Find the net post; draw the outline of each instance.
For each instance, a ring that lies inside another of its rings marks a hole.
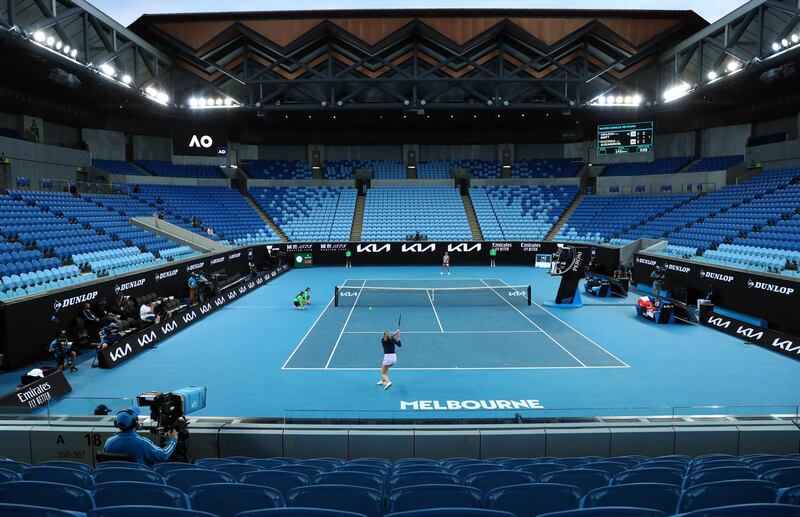
[[[339,286],[335,286],[334,301],[335,299],[335,307],[339,307]]]
[[[527,303],[529,307],[532,303],[532,286],[529,284],[527,287]]]

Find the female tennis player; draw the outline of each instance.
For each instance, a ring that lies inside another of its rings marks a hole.
[[[397,359],[394,346],[401,347],[400,334],[400,328],[394,334],[390,334],[388,330],[384,331],[381,341],[382,348],[384,353],[381,370],[382,378],[376,383],[383,386],[386,391],[393,385],[388,376],[389,369],[396,364]]]
[[[450,275],[450,257],[448,252],[445,252],[444,256],[443,257],[442,268],[440,272],[440,275],[442,275],[446,269],[448,275]]]

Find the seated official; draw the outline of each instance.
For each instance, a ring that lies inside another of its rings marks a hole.
[[[63,371],[70,358],[70,371],[77,371],[77,367],[75,366],[77,354],[72,348],[72,343],[68,340],[66,330],[61,330],[57,338],[52,341],[49,346],[49,352],[54,356],[59,370]]]
[[[136,430],[138,426],[139,409],[135,407],[120,411],[115,417],[114,426],[118,428],[119,432],[107,440],[102,451],[108,453],[128,455],[134,458],[138,463],[150,466],[167,461],[173,453],[177,444],[177,432],[173,429],[169,434],[169,442],[163,447],[158,447],[150,440],[137,434]]]
[[[209,289],[208,281],[205,276],[196,272],[192,272],[187,282],[190,292],[190,302],[195,303],[199,297],[200,303],[204,303]]]
[[[249,274],[253,277],[259,276],[258,275],[258,270],[255,264],[251,262],[248,264],[249,270]]]
[[[160,317],[155,314],[153,304],[149,304],[143,303],[140,308],[140,319],[146,324],[156,324],[160,322]]]

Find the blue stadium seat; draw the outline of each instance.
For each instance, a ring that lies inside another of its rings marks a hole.
[[[516,515],[534,515],[578,508],[581,496],[581,490],[574,486],[558,484],[537,483],[506,486],[493,489],[485,494],[485,503],[489,508],[511,512]]]
[[[317,476],[313,479],[313,484],[323,484],[346,485],[356,486],[370,488],[377,490],[384,493],[385,487],[384,479],[371,473],[354,471],[346,472],[333,471],[324,473]]]
[[[21,480],[21,477],[19,473],[9,470],[0,468],[0,482],[17,481]]]
[[[52,508],[23,504],[0,503],[0,517],[76,517],[76,512]]]
[[[303,474],[292,472],[288,472],[273,470],[260,471],[243,474],[239,479],[240,483],[269,487],[281,492],[285,500],[288,500],[289,493],[292,489],[311,484],[311,478]]]
[[[95,502],[98,508],[104,507],[128,505],[146,505],[176,508],[190,508],[186,495],[182,491],[170,486],[159,484],[125,481],[115,481],[96,485],[93,491]]]
[[[286,472],[293,472],[302,474],[312,479],[319,474],[323,473],[323,470],[316,466],[308,465],[291,464],[275,468],[273,470],[281,471]]]
[[[47,461],[40,463],[35,466],[40,467],[52,467],[67,468],[80,471],[90,475],[94,475],[94,470],[91,466],[81,463],[71,461],[57,460]]]
[[[189,463],[175,462],[170,462],[153,465],[153,470],[159,474],[165,476],[169,473],[179,470],[194,470],[200,468],[204,468],[197,465]]]
[[[453,485],[432,485],[420,485],[397,488],[388,493],[388,511],[393,512],[439,508],[457,507],[462,508],[479,508],[481,504],[482,494],[478,488]]]
[[[610,482],[611,485],[632,483],[663,483],[681,486],[683,481],[684,475],[682,470],[660,467],[644,468],[624,471],[614,476]]]
[[[624,463],[613,461],[599,461],[582,465],[576,468],[598,470],[606,472],[611,477],[624,471],[629,467]]]
[[[229,474],[235,478],[237,478],[245,473],[263,470],[262,468],[254,464],[232,463],[234,464],[223,464],[212,467],[212,469],[218,472],[223,472]]]
[[[95,507],[94,501],[90,493],[83,489],[68,485],[38,481],[14,481],[0,484],[0,501],[11,504],[32,505],[36,506],[46,501],[52,507],[70,511],[85,512]]]
[[[747,504],[727,506],[697,510],[692,512],[680,514],[680,517],[797,517],[800,513],[800,506],[770,503],[756,503],[754,504]]]
[[[273,459],[254,459],[249,461],[246,463],[258,466],[265,469],[269,469],[277,467],[288,464],[287,462],[281,460]]]
[[[579,470],[568,470],[549,473],[544,475],[539,478],[539,482],[570,485],[578,487],[584,494],[596,488],[608,485],[609,475],[602,471],[596,471],[588,469],[581,469]]]
[[[686,489],[695,485],[712,482],[740,479],[756,479],[757,477],[754,471],[746,467],[719,467],[705,470],[700,470],[688,473],[684,479],[683,488]]]
[[[780,496],[776,502],[786,504],[796,505],[800,506],[800,484],[795,486],[786,488],[781,490]]]
[[[674,485],[651,483],[635,483],[596,488],[584,496],[581,502],[581,507],[587,508],[598,507],[633,507],[653,509],[658,510],[667,515],[674,513],[681,493],[679,488]]]
[[[131,481],[160,484],[164,484],[164,479],[161,475],[151,471],[138,469],[120,467],[118,468],[106,468],[100,469],[96,472],[94,480],[96,484],[118,481]]]
[[[165,479],[167,484],[185,492],[196,486],[215,483],[232,483],[236,482],[236,478],[230,474],[213,470],[203,469],[186,469],[176,470],[166,474]]]
[[[526,463],[514,467],[515,469],[532,475],[537,479],[547,473],[560,471],[567,469],[564,466],[550,463]]]
[[[213,514],[197,510],[143,505],[122,505],[124,506],[107,507],[95,509],[88,512],[87,517],[149,517],[153,516],[158,517],[215,517]]]
[[[747,466],[744,463],[737,459],[715,459],[696,463],[695,462],[691,463],[689,469],[689,473],[696,472],[702,470],[708,470],[713,468],[734,467],[738,467],[742,468]]]
[[[498,510],[474,508],[439,508],[435,509],[398,512],[386,514],[386,517],[515,517],[513,513]]]
[[[65,468],[49,466],[36,466],[22,471],[22,479],[28,481],[42,481],[69,485],[88,490],[94,486],[93,476],[82,471],[69,468]]]
[[[240,513],[236,517],[329,517],[363,517],[363,514],[354,512],[334,510],[318,508],[298,507],[288,507],[286,508],[280,508],[260,510],[254,510]]]
[[[242,512],[251,510],[284,507],[284,499],[279,491],[266,487],[244,484],[216,483],[196,486],[189,490],[188,495],[193,509],[201,510],[224,517],[232,517]]]
[[[151,470],[148,466],[134,462],[120,461],[109,461],[98,463],[96,467],[96,472],[108,468],[125,468],[150,471]]]
[[[226,459],[234,461],[241,463],[249,463],[255,459],[251,457],[247,456],[226,456],[226,457],[222,459]]]
[[[459,484],[459,478],[453,474],[442,472],[412,471],[394,473],[389,479],[389,489],[407,486],[427,484]]]
[[[338,467],[332,472],[362,472],[376,475],[382,478],[386,478],[390,470],[388,467],[375,464],[362,463],[354,464],[349,463]]]
[[[666,514],[657,510],[643,508],[623,507],[600,507],[598,508],[589,508],[542,514],[537,517],[662,517]]]
[[[487,492],[497,487],[521,484],[532,483],[536,481],[536,477],[523,471],[509,470],[495,470],[472,474],[463,479],[465,485],[477,488],[483,492]]]
[[[498,465],[490,463],[478,463],[476,464],[470,464],[460,465],[452,469],[452,473],[462,479],[464,479],[471,474],[489,471],[494,471],[500,469]]]
[[[750,467],[755,470],[759,475],[776,469],[783,468],[800,467],[800,460],[790,459],[773,459],[775,460],[770,460],[751,464]]]
[[[760,475],[759,478],[768,481],[774,482],[781,488],[788,488],[796,485],[800,485],[800,467],[790,467],[786,468],[783,468],[771,470]]]
[[[345,463],[343,460],[327,459],[313,459],[311,460],[302,460],[296,463],[297,465],[310,466],[318,468],[324,472],[328,472],[333,470],[339,466]]]
[[[238,464],[238,462],[229,459],[219,458],[203,458],[195,461],[195,465],[203,468],[212,469],[216,467],[221,465]]]
[[[347,511],[360,513],[368,517],[379,517],[383,515],[383,506],[384,498],[382,492],[368,488],[345,485],[310,485],[292,489],[289,494],[288,505],[296,507],[308,507]]]
[[[686,512],[706,508],[736,504],[763,503],[776,501],[777,485],[771,482],[758,480],[729,480],[700,484],[684,490],[679,500],[678,512]]]

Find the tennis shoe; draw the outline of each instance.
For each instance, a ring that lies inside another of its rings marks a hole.
[[[380,380],[375,384],[379,385],[383,385],[384,383],[384,381],[382,380]]]
[[[388,390],[392,385],[392,382],[390,381],[384,384],[384,390]]]

